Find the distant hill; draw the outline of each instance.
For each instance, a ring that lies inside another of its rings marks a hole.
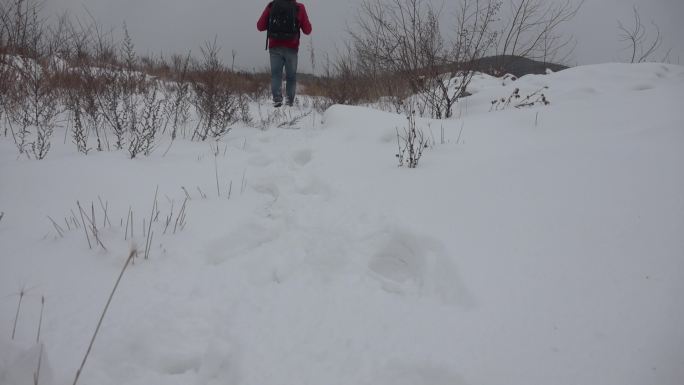
[[[498,55],[479,59],[477,66],[478,70],[496,76],[501,76],[507,73],[520,77],[529,74],[545,74],[547,69],[555,72],[570,68],[559,64],[537,61],[522,57],[507,55]]]
[[[545,74],[547,69],[556,72],[569,68],[568,66],[547,62],[542,62],[518,56],[506,55],[500,55],[496,56],[492,56],[479,59],[475,67],[477,71],[489,74],[495,76],[502,76],[508,73],[520,77],[529,74]],[[298,78],[304,82],[309,82],[315,80],[321,76],[306,73],[298,73]]]

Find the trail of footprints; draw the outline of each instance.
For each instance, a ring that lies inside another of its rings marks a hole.
[[[257,168],[249,186],[250,190],[267,198],[263,211],[250,222],[241,225],[213,243],[207,251],[207,262],[213,266],[239,258],[264,258],[264,269],[276,269],[272,265],[296,265],[323,274],[341,274],[355,267],[361,267],[362,273],[372,277],[381,289],[393,294],[414,296],[431,295],[449,303],[467,306],[471,302],[459,277],[453,257],[447,253],[439,240],[415,234],[392,223],[390,219],[379,219],[363,226],[358,226],[369,213],[351,211],[333,194],[332,187],[308,167],[314,160],[314,151],[308,147],[288,152],[279,162],[263,154],[256,155],[250,161],[250,165]],[[278,276],[278,284],[287,279],[286,275],[276,271],[270,275]],[[330,244],[336,245],[335,253],[331,251]]]

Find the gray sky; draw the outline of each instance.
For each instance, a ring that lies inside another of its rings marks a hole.
[[[266,4],[266,0],[239,1],[235,0],[46,0],[46,11],[53,15],[63,11],[83,16],[85,7],[100,24],[116,29],[119,34],[124,20],[140,54],[183,53],[191,49],[196,55],[202,43],[217,36],[227,65],[231,60],[231,50],[237,51],[235,67],[246,69],[261,69],[267,66],[267,55],[264,50],[265,34],[256,31],[256,21]],[[651,31],[651,20],[659,25],[664,42],[663,47],[672,48],[670,62],[684,64],[684,23],[680,22],[684,14],[684,0],[587,0],[577,17],[564,28],[575,36],[578,42],[568,64],[588,64],[623,60],[629,56],[618,36],[617,20],[621,19],[626,24],[632,23],[632,5],[637,6],[646,27]],[[317,59],[317,69],[321,69],[325,52],[334,55],[336,46],[340,46],[346,37],[346,25],[353,20],[359,0],[300,0],[305,4],[313,26],[313,35],[303,38],[300,50],[300,70],[310,71],[309,47],[312,43]],[[448,5],[451,0],[445,0]]]

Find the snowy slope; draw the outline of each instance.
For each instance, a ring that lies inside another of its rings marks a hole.
[[[30,362],[38,356],[35,344],[42,295],[46,302],[41,338],[45,351],[41,384],[71,384],[110,291],[132,244],[124,235],[129,208],[133,210],[135,245],[144,250],[143,218],[149,218],[157,185],[160,217],[177,213],[188,191],[187,226],[174,234],[157,221],[149,259],[138,258],[124,275],[79,383],[92,385],[227,384],[499,385],[504,384],[680,384],[684,374],[684,193],[684,67],[658,64],[610,64],[575,68],[554,74],[527,76],[511,83],[479,75],[472,87],[474,94],[457,105],[456,120],[417,122],[435,141],[414,170],[396,167],[396,129],[406,126],[406,118],[363,107],[333,106],[322,116],[312,113],[296,124],[300,129],[237,127],[223,140],[216,158],[207,143],[177,142],[164,158],[165,143],[151,157],[129,161],[124,153],[76,154],[71,144],[56,143],[46,161],[18,160],[10,138],[0,140],[0,266],[0,385],[32,383]],[[88,246],[83,229],[67,230],[63,219],[77,212],[76,200],[105,223],[98,196],[106,206],[110,223],[99,234],[108,251]],[[551,105],[490,111],[492,100],[510,95],[518,87],[523,97],[543,87]],[[10,341],[20,289],[26,288],[14,342]],[[47,216],[59,221],[65,232],[60,238]]]

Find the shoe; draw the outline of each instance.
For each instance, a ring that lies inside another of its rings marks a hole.
[[[294,99],[287,99],[286,104],[288,106],[293,106],[294,101],[292,100]]]
[[[273,103],[273,107],[277,108],[282,106],[283,105],[282,101],[277,101]]]

